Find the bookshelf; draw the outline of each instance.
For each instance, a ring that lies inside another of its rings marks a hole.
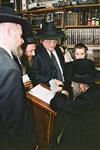
[[[75,44],[80,43],[81,43],[85,44],[88,48],[89,49],[88,54],[89,58],[92,58],[94,61],[96,65],[100,67],[100,9],[100,4],[88,4],[84,5],[81,5],[65,6],[65,14],[64,27],[67,37],[67,39],[66,44],[68,48],[73,48]]]
[[[87,4],[83,5],[74,5],[68,6],[64,5],[63,7],[55,8],[56,7],[49,8],[45,8],[35,9],[28,11],[21,12],[24,14],[27,14],[28,17],[29,15],[31,19],[30,19],[33,24],[33,29],[37,30],[41,29],[42,22],[45,20],[48,21],[54,21],[58,29],[59,28],[64,29],[67,37],[66,44],[68,48],[72,48],[76,44],[79,42],[81,42],[85,44],[88,48],[88,49],[92,51],[93,58],[95,62],[99,67],[100,63],[100,23],[100,4]],[[39,18],[40,16],[40,20]],[[89,53],[91,53],[90,51]]]
[[[59,28],[63,28],[64,26],[64,9],[62,8],[39,8],[41,9],[36,9],[28,11],[23,11],[19,13],[20,15],[24,17],[27,16],[27,19],[32,23],[33,27],[33,29],[38,30],[40,29],[41,30],[42,25],[44,21],[51,22],[49,21],[54,21],[58,29]]]

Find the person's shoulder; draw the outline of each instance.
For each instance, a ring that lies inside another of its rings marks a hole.
[[[56,51],[61,51],[60,46],[58,45],[55,47]]]
[[[4,65],[2,64],[7,65],[5,64],[9,65],[9,58],[10,58],[9,54],[6,53],[2,51],[0,51],[0,65]]]
[[[82,95],[90,99],[92,98],[98,100],[98,97],[100,100],[100,84],[95,84],[95,83],[87,89]]]
[[[57,54],[58,54],[63,57],[63,54],[60,47],[57,45],[55,49]]]
[[[36,51],[34,52],[36,52],[36,56],[38,55],[42,55],[46,52],[46,48],[42,45],[44,44],[40,44],[36,47]]]
[[[6,67],[6,71],[10,69],[12,69],[16,68],[16,65],[13,64],[15,64],[13,58],[12,60],[11,56],[4,54],[5,55],[0,55],[0,67],[2,67],[2,71],[4,68],[4,71]]]

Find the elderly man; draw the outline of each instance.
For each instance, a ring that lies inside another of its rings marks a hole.
[[[53,137],[53,140],[51,144],[52,145],[52,150],[56,149],[63,150],[67,149],[70,150],[99,150],[100,148],[100,85],[96,85],[95,83],[96,79],[100,81],[100,72],[97,72],[97,70],[95,70],[95,67],[94,62],[88,59],[81,59],[71,62],[67,63],[65,67],[65,73],[66,79],[72,81],[72,87],[75,82],[78,86],[79,92],[77,93],[77,97],[75,94],[73,99],[63,94],[59,93],[51,100],[51,104],[50,104],[52,109],[60,113],[63,112],[64,114],[66,113],[65,118],[60,118],[61,120],[65,120],[60,124],[64,123],[63,128],[59,135],[55,134]],[[57,123],[53,131],[54,131],[56,134],[55,130],[57,131],[58,130],[57,126],[59,125]],[[58,142],[56,138],[60,140]]]
[[[55,82],[58,84],[63,84],[64,79],[63,75],[64,59],[63,55],[59,47],[57,47],[57,40],[63,37],[64,35],[65,34],[61,31],[57,31],[56,26],[55,28],[54,22],[47,22],[46,24],[45,22],[42,30],[39,34],[38,32],[38,38],[42,39],[41,40],[41,43],[39,45],[36,49],[36,56],[34,58],[33,64],[31,70],[29,74],[30,79],[31,79],[34,86],[40,83],[49,84],[51,80],[57,81]]]
[[[16,53],[18,47],[23,43],[22,34],[26,32],[29,26],[29,23],[28,23],[23,19],[18,16],[18,15],[12,8],[6,7],[1,6],[0,9],[0,150],[31,150],[35,149],[36,141],[36,131],[35,125],[33,120],[32,111],[29,103],[26,101],[24,89],[22,81],[22,78],[20,69],[18,65],[14,60],[14,58],[12,54],[14,52]]]

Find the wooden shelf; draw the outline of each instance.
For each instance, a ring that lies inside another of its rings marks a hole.
[[[60,11],[67,11],[65,10],[69,9],[67,10],[77,8],[83,8],[81,9],[86,8],[96,8],[100,7],[100,4],[88,4],[84,5],[74,5],[66,6],[66,5],[63,7],[59,7],[55,8],[57,7],[53,7],[45,8],[46,7],[40,8],[34,8],[31,10],[23,11],[18,13],[24,14],[28,14],[33,13],[35,14],[36,13],[37,14],[48,13]]]
[[[86,4],[84,5],[74,5],[66,6],[63,8],[67,9],[78,8],[96,8],[100,7],[100,4]]]
[[[86,45],[87,47],[92,48],[96,48],[100,49],[100,45]],[[72,48],[76,45],[67,45],[67,48]]]
[[[32,13],[37,14],[50,13],[57,12],[61,11],[59,12],[64,11],[64,8],[59,8],[49,7],[51,8],[47,8],[35,9],[27,11],[20,12],[20,13],[25,14],[32,14],[30,13],[34,14]]]
[[[67,25],[63,28],[67,29],[68,28],[100,28],[100,25],[93,25],[95,26],[91,25],[92,26],[86,25],[78,25],[76,26],[72,25],[74,26],[70,26],[68,25],[67,27]]]
[[[100,67],[100,64],[96,64],[96,67]]]

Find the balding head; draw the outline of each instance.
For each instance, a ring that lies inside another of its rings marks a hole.
[[[0,46],[3,47],[4,47],[10,50],[17,50],[17,49],[22,43],[22,36],[21,38],[22,34],[22,29],[20,25],[19,24],[11,23],[7,23],[9,22],[5,23],[1,23],[0,26],[0,38],[1,36],[0,41]]]

